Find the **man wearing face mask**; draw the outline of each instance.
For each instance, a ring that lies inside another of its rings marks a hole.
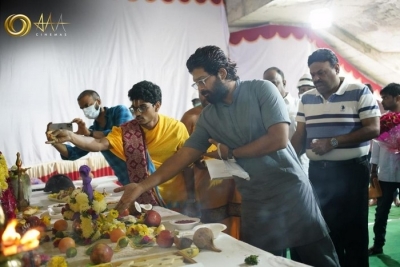
[[[85,116],[89,119],[94,119],[93,125],[88,128],[83,120],[79,118],[75,118],[72,122],[77,123],[78,127],[76,134],[93,137],[99,139],[108,135],[108,134],[114,126],[118,126],[133,119],[132,115],[128,108],[122,105],[115,106],[110,108],[101,106],[101,100],[99,94],[93,90],[85,90],[78,96],[77,101]],[[123,181],[127,179],[128,174],[125,161],[122,160],[108,150],[101,151],[101,152],[116,175],[119,181]],[[65,160],[76,160],[90,153],[75,146],[65,145],[67,144],[53,143],[53,147],[59,151],[62,159]],[[47,125],[47,132],[51,123]],[[49,141],[49,136],[46,135],[48,139]]]
[[[128,96],[132,104],[129,110],[136,115],[135,119],[112,128],[111,132],[105,138],[95,139],[76,134],[69,131],[60,130],[53,133],[57,138],[57,142],[61,143],[66,142],[70,142],[77,146],[90,151],[110,151],[123,161],[129,175],[125,180],[120,180],[121,184],[125,185],[147,179],[149,173],[152,173],[157,168],[166,160],[180,149],[189,136],[188,132],[184,124],[172,118],[159,114],[159,109],[161,108],[162,98],[161,88],[157,85],[148,81],[142,81],[136,84],[128,91]],[[144,204],[161,205],[173,210],[185,212],[194,202],[195,197],[189,182],[193,179],[190,172],[186,171],[185,165],[181,170],[172,180],[165,183],[154,189],[143,193],[137,202]],[[133,213],[134,204],[130,210]]]

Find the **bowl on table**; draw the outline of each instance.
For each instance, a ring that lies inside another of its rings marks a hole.
[[[82,188],[83,182],[82,180],[74,180],[73,183],[75,186],[75,188]]]
[[[66,204],[64,203],[55,203],[57,204],[53,204],[48,206],[49,211],[49,213],[51,209],[52,213],[56,214],[61,213],[62,209],[63,208],[64,208]]]
[[[180,230],[190,230],[200,222],[200,219],[198,218],[187,218],[183,219],[178,219],[169,221],[169,223],[177,229]]]
[[[222,231],[224,231],[227,227],[226,225],[219,223],[206,223],[208,224],[203,224],[195,226],[193,229],[193,231],[195,231],[201,228],[209,228],[213,233],[214,239],[216,239]]]
[[[123,194],[123,192],[114,193],[114,189],[119,187],[121,186],[113,182],[105,182],[107,183],[102,183],[97,185],[96,190],[97,191],[102,193],[104,192],[106,193],[108,197],[121,197]]]

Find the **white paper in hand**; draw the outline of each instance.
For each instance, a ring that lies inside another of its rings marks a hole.
[[[235,162],[234,162],[227,160],[223,160],[224,163],[226,168],[231,175],[234,176],[248,180],[250,180],[249,174],[239,165]]]
[[[234,178],[231,176],[236,176],[244,179],[249,180],[250,178],[247,172],[237,164],[237,163],[225,160],[213,159],[206,159],[205,162],[207,166],[210,176],[211,179],[230,179]]]

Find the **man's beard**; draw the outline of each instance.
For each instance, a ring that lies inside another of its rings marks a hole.
[[[223,102],[223,101],[228,94],[229,93],[229,89],[226,87],[218,77],[214,83],[212,91],[208,90],[203,90],[201,93],[206,99],[210,104],[215,104],[219,102]]]

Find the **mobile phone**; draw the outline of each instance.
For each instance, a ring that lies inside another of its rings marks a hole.
[[[49,130],[53,131],[58,130],[62,130],[60,129],[71,131],[73,131],[72,123],[53,123],[49,125]]]

